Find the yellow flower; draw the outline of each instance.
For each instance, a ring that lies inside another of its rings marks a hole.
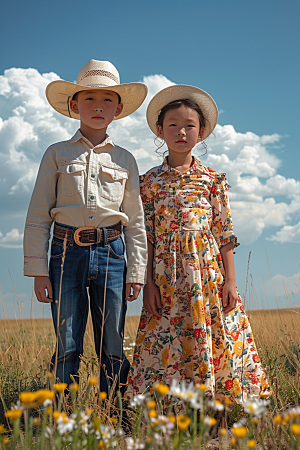
[[[100,397],[103,402],[106,398],[107,396],[107,393],[104,391],[102,392],[100,392]]]
[[[149,412],[149,417],[154,418],[158,415],[157,414],[155,410],[156,409],[151,409]]]
[[[73,384],[72,382],[69,386],[69,387],[70,392],[74,392],[72,391],[78,392],[79,388],[79,386],[75,381]]]
[[[274,425],[278,425],[282,422],[282,418],[280,414],[278,414],[274,417],[273,421]]]
[[[28,406],[35,402],[36,398],[36,394],[32,392],[23,392],[19,394],[20,400],[20,401],[23,405]]]
[[[246,436],[247,432],[247,428],[244,426],[241,426],[237,427],[232,427],[231,429],[234,435],[238,438],[244,438]]]
[[[51,372],[49,372],[48,371],[47,376],[49,379],[53,378],[53,373]]]
[[[208,387],[204,384],[197,384],[196,386],[200,391],[205,392],[207,388]]]
[[[253,449],[255,447],[256,443],[257,442],[253,439],[249,439],[251,440],[248,440],[247,444],[250,449]]]
[[[260,398],[263,399],[269,398],[271,396],[271,392],[266,390],[264,392],[263,390],[260,394]]]
[[[168,388],[170,387],[163,383],[155,383],[154,388],[155,386],[155,388],[159,393],[160,394],[163,396],[167,394],[168,393],[170,389]]]
[[[155,418],[153,418],[152,423],[153,428],[156,428],[159,424],[159,420]]]
[[[283,419],[282,422],[283,425],[288,425],[290,421],[290,417],[289,414],[286,414]]]
[[[93,413],[93,409],[89,408],[86,408],[85,411],[86,414],[91,415]]]
[[[167,416],[170,422],[175,424],[176,420],[176,419],[175,415],[169,415]]]
[[[187,429],[191,422],[191,419],[188,417],[184,415],[178,415],[177,417],[177,421],[179,430],[184,431]]]
[[[6,436],[3,437],[3,442],[4,446],[9,442],[9,438]]]
[[[59,393],[63,393],[64,391],[67,387],[68,386],[67,383],[57,383],[53,385],[53,388]]]
[[[56,420],[60,417],[61,413],[58,411],[54,411],[53,414],[53,419]]]
[[[50,415],[52,411],[52,407],[50,405],[47,410],[47,415]]]
[[[54,391],[51,391],[46,389],[42,389],[35,392],[35,400],[40,404],[44,403],[45,400],[52,400],[54,396]]]
[[[152,441],[151,437],[147,437],[147,443],[150,444],[152,443]]]
[[[235,446],[236,442],[235,438],[233,436],[230,440],[230,444],[233,446]]]
[[[295,423],[293,424],[292,424],[290,428],[291,428],[292,432],[297,436],[300,436],[300,424],[296,423]]]
[[[148,402],[147,400],[147,405],[149,409],[154,409],[156,405],[156,402],[153,400],[149,400]]]
[[[6,431],[6,429],[4,425],[2,424],[0,424],[0,434]]]
[[[224,428],[220,428],[219,433],[221,436],[226,436],[227,432],[228,431]]]
[[[37,418],[35,418],[32,423],[34,426],[35,424],[35,426],[40,424],[41,422],[41,418],[39,417]]]
[[[14,410],[10,410],[6,411],[5,416],[8,418],[12,418],[10,419],[15,420],[21,417],[23,411],[19,409],[12,409]]]
[[[90,384],[88,385],[92,385],[95,386],[97,383],[97,378],[96,377],[92,377],[90,378],[88,383]]]
[[[115,417],[111,417],[110,420],[110,422],[114,425],[118,424],[117,423],[117,419]]]
[[[101,441],[100,440],[97,446],[97,450],[104,450],[105,448],[104,443]]]

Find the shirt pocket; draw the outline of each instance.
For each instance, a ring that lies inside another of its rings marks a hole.
[[[57,171],[59,175],[58,184],[58,189],[61,194],[65,196],[72,196],[82,192],[84,180],[85,165],[75,162],[71,162],[58,167]]]
[[[101,164],[100,171],[100,177],[101,187],[100,192],[100,196],[111,201],[119,201],[123,199],[126,181],[128,178],[128,170],[122,168],[118,166],[110,166]]]

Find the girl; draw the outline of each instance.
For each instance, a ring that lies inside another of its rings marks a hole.
[[[193,147],[211,134],[217,123],[218,111],[214,100],[204,91],[195,87],[183,85],[175,85],[162,90],[151,101],[147,110],[147,120],[152,131],[167,143],[168,155],[161,166],[153,168],[140,178],[141,195],[144,207],[148,240],[148,262],[147,283],[144,288],[142,313],[139,324],[134,357],[127,393],[129,397],[151,390],[154,382],[162,382],[171,385],[172,380],[207,384],[207,394],[220,399],[226,396],[237,402],[245,400],[247,394],[257,396],[268,388],[268,382],[262,369],[253,338],[252,332],[239,295],[236,288],[233,249],[239,245],[233,230],[227,191],[228,185],[225,176],[203,165],[192,154]]]

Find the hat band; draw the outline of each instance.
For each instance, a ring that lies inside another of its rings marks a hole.
[[[116,84],[120,84],[119,78],[110,72],[102,70],[92,70],[86,72],[77,80],[77,84],[78,84],[84,79],[91,76],[104,76],[109,78],[113,80]]]

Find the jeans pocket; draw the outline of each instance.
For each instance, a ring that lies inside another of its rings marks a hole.
[[[119,238],[109,242],[110,255],[114,258],[117,259],[124,259],[124,252],[125,248],[123,240],[120,236]]]
[[[52,241],[51,248],[51,256],[50,254],[51,259],[57,259],[62,258],[64,254],[66,255],[69,249],[70,241],[67,243],[66,248],[64,253],[63,242],[63,240],[58,240],[56,239]]]

